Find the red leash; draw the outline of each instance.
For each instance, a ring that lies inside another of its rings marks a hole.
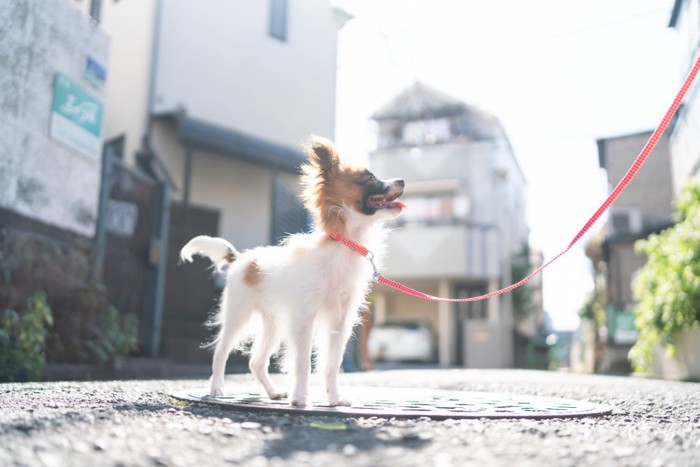
[[[343,244],[370,261],[374,269],[374,281],[386,285],[406,294],[419,298],[432,301],[449,302],[468,302],[482,300],[506,293],[523,285],[572,248],[611,205],[625,189],[645,162],[672,120],[689,88],[694,80],[700,68],[700,56],[695,63],[661,122],[653,133],[627,173],[602,204],[571,241],[565,249],[523,279],[502,289],[479,296],[459,299],[435,297],[413,289],[395,281],[386,278],[379,273],[373,261],[374,255],[365,247],[334,232],[329,232],[330,237]]]

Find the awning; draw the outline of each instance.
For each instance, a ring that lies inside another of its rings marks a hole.
[[[174,119],[177,124],[178,139],[183,145],[214,152],[225,156],[268,167],[295,173],[299,171],[299,166],[307,160],[302,150],[273,142],[233,129],[221,126],[181,114],[167,114],[158,116],[158,118]]]

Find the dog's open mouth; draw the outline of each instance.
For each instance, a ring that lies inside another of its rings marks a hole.
[[[396,199],[401,195],[401,191],[397,193],[389,194],[382,194],[372,195],[368,197],[366,203],[369,208],[376,209],[389,209],[398,208],[403,209],[407,207]]]

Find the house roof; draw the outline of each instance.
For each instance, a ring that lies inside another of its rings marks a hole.
[[[376,121],[393,120],[422,120],[449,117],[464,114],[471,114],[485,121],[494,121],[495,117],[475,107],[432,88],[420,82],[416,82],[381,107],[373,114],[372,119]]]
[[[234,129],[221,126],[192,117],[182,113],[169,113],[156,116],[160,119],[172,119],[177,123],[178,140],[184,145],[214,152],[229,157],[268,167],[290,172],[297,172],[301,164],[307,159],[301,149],[277,143]]]

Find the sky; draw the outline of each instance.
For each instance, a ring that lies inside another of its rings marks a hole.
[[[502,123],[527,180],[527,218],[531,232],[530,246],[542,251],[546,262],[564,249],[604,200],[610,191],[605,172],[599,168],[596,139],[655,129],[679,88],[683,73],[680,41],[675,30],[667,28],[673,0],[340,0],[333,2],[354,16],[339,32],[336,132],[336,143],[345,158],[365,164],[376,145],[376,130],[370,116],[381,106],[417,81],[494,114]],[[601,230],[608,216],[603,216],[577,245],[543,272],[544,306],[557,329],[576,329],[579,311],[593,285],[590,263],[583,252],[588,238]]]

